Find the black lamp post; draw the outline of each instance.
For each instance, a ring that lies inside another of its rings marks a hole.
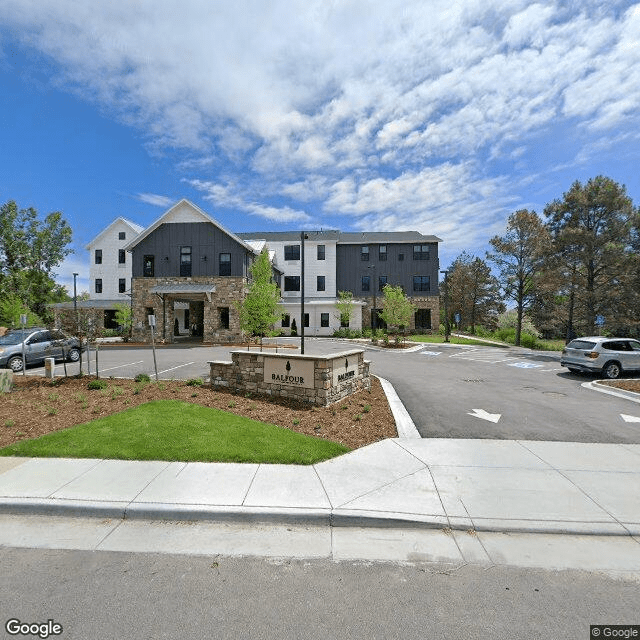
[[[301,348],[301,354],[305,354],[304,348],[305,326],[305,308],[304,304],[305,294],[305,241],[308,237],[303,230],[301,233],[301,324]]]
[[[449,324],[448,307],[448,270],[443,270],[439,272],[444,274],[444,295],[445,317],[445,342],[449,342],[450,330]]]
[[[77,321],[77,294],[76,279],[79,274],[77,273],[73,273],[74,285],[74,312],[76,316],[76,323]]]

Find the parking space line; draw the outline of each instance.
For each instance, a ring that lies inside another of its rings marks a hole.
[[[121,368],[134,365],[137,364],[143,363],[145,361],[138,361],[130,363],[116,366],[99,370],[100,373],[107,371],[113,370],[114,369]]]
[[[175,369],[195,364],[195,362],[190,362],[184,364],[161,371],[158,372],[158,375],[170,371],[175,370]]]

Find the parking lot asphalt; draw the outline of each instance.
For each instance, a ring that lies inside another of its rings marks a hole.
[[[640,407],[626,398],[600,395],[585,386],[593,377],[572,374],[559,365],[560,353],[537,352],[526,349],[442,344],[418,344],[407,350],[389,350],[373,346],[369,343],[325,339],[305,338],[305,354],[325,354],[344,350],[345,346],[363,346],[372,373],[386,379],[392,384],[422,437],[511,439],[640,444]],[[230,351],[242,348],[237,346],[211,346],[189,343],[157,346],[155,355],[159,379],[209,378],[209,360],[230,360]],[[132,378],[141,373],[155,377],[154,356],[151,346],[117,344],[101,347],[97,353],[100,377]],[[278,352],[299,353],[300,338],[277,339]],[[83,372],[96,374],[96,353],[92,348],[89,358],[83,357]],[[69,376],[79,372],[79,363],[67,363]],[[29,367],[28,374],[44,375],[44,367]],[[60,362],[56,365],[57,375],[62,375],[63,367]]]

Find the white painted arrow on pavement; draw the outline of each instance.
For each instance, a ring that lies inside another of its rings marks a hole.
[[[640,423],[640,417],[632,416],[630,415],[620,414],[622,418],[625,422],[635,422]]]
[[[502,414],[491,414],[484,410],[480,409],[473,409],[473,412],[468,412],[468,415],[478,418],[496,423],[500,420]]]

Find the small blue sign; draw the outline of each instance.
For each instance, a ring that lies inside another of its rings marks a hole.
[[[603,326],[605,323],[605,317],[601,315],[597,315],[595,320],[595,324],[598,326]]]
[[[459,324],[461,320],[461,316],[460,313],[455,313],[454,318],[456,323]]]

